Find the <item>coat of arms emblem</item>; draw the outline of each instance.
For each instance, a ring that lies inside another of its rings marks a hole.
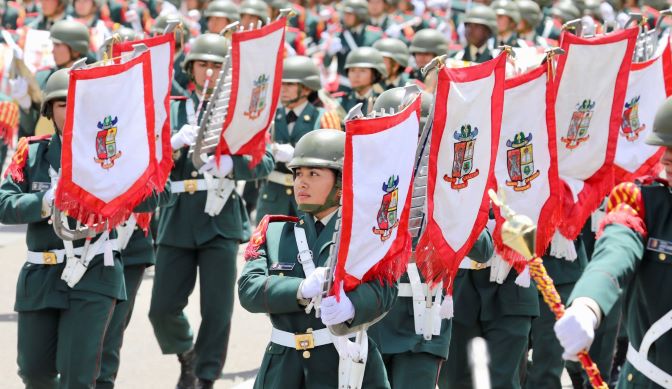
[[[468,181],[479,175],[479,169],[473,170],[473,158],[475,142],[479,131],[477,127],[472,128],[470,124],[461,125],[460,131],[455,131],[453,137],[457,141],[454,145],[454,158],[451,176],[445,174],[443,179],[451,184],[451,188],[459,190],[468,186]]]
[[[638,111],[640,96],[635,96],[630,101],[625,103],[625,105],[622,119],[621,134],[629,141],[634,141],[639,138],[639,133],[645,129],[645,124],[640,122]]]
[[[107,115],[103,120],[98,122],[97,126],[99,129],[96,136],[95,147],[96,145],[96,157],[94,157],[94,161],[100,164],[102,168],[109,169],[114,166],[115,160],[119,158],[122,154],[122,152],[117,150],[116,142],[117,126],[116,126],[118,119],[116,116],[112,120],[112,116]]]
[[[574,149],[580,146],[580,144],[585,142],[591,137],[588,133],[591,120],[592,120],[593,112],[596,102],[590,100],[590,99],[586,99],[578,105],[576,109],[573,113],[569,126],[566,137],[562,137],[561,140],[567,149]]]
[[[244,112],[244,115],[253,120],[257,118],[261,115],[264,110],[266,106],[266,100],[268,89],[269,78],[266,74],[262,74],[255,80],[249,105],[248,111]]]
[[[532,134],[528,133],[527,138],[523,132],[519,132],[514,136],[513,141],[508,139],[506,145],[510,148],[507,152],[507,167],[509,176],[511,180],[506,180],[506,185],[513,187],[514,192],[525,191],[531,187],[531,181],[540,175],[540,170],[535,170],[534,166],[533,155]]]
[[[380,235],[380,241],[385,241],[390,238],[394,228],[398,227],[399,221],[397,212],[398,202],[398,191],[399,177],[393,175],[389,177],[388,181],[383,183],[382,188],[384,194],[382,198],[381,205],[377,215],[377,221],[378,227],[372,227],[373,234]]]

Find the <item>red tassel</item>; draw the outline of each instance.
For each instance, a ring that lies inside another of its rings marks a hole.
[[[638,216],[636,211],[626,204],[620,204],[601,221],[599,229],[596,235],[596,239],[599,239],[602,235],[606,226],[614,224],[620,224],[633,230],[641,235],[645,239],[647,238],[648,234],[644,221]]]
[[[282,215],[266,215],[262,219],[253,233],[246,249],[244,256],[246,261],[257,259],[260,255],[258,251],[261,246],[266,242],[266,232],[270,223],[273,222],[290,222],[295,223],[300,220],[296,217],[286,216]]]
[[[148,236],[149,232],[149,229],[152,217],[152,213],[150,212],[143,212],[141,213],[134,213],[134,215],[136,219],[136,224],[145,232],[145,236]]]

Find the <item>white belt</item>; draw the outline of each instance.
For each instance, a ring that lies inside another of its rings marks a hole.
[[[664,371],[649,361],[647,356],[651,345],[664,334],[672,330],[672,310],[671,310],[654,323],[649,329],[644,336],[638,352],[631,343],[628,346],[628,350],[626,356],[627,360],[640,372],[650,380],[663,387],[668,389],[672,388],[672,375]]]
[[[28,251],[27,258],[28,263],[43,265],[56,265],[64,262],[66,257],[66,249],[58,249],[56,250],[51,250],[43,252],[38,252]],[[108,241],[112,246],[113,251],[119,251],[116,238]],[[105,245],[98,245],[97,250],[94,255],[104,254]],[[83,253],[83,247],[78,247],[74,249],[74,255],[79,256]]]
[[[285,186],[289,186],[289,187],[293,186],[293,175],[288,173],[284,173],[277,171],[273,170],[267,177],[267,180],[274,183]]]
[[[409,283],[399,283],[398,286],[398,297],[413,297],[413,293],[411,284]],[[421,286],[426,289],[426,284],[422,282]]]
[[[186,192],[192,194],[198,191],[204,191],[208,190],[207,184],[205,179],[192,179],[194,180],[175,181],[171,181],[171,193],[182,193]]]
[[[478,270],[482,270],[487,268],[490,267],[490,261],[483,263],[478,262],[470,259],[471,258],[465,257],[461,262],[459,266],[460,269]]]
[[[333,338],[327,327],[319,330],[307,332],[302,334],[296,334],[284,331],[272,327],[271,338],[271,342],[283,346],[299,350],[306,350],[333,343]]]

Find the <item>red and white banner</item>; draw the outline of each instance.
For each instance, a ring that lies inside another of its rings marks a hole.
[[[154,100],[155,128],[153,132],[157,135],[155,145],[157,165],[157,182],[160,187],[158,191],[163,191],[162,183],[166,182],[173,166],[172,149],[170,142],[171,131],[170,114],[170,96],[173,73],[174,43],[174,34],[165,34],[141,40],[113,44],[113,57],[118,58],[124,53],[133,52],[133,46],[137,44],[145,44],[149,49],[151,56],[152,85]]]
[[[672,57],[669,42],[665,42],[665,47],[662,53],[655,58],[645,62],[632,64],[622,116],[615,158],[615,170],[617,182],[631,181],[642,175],[658,175],[661,166],[659,162],[664,152],[664,147],[648,145],[644,141],[652,131],[653,123],[656,112],[668,96],[672,95]]]
[[[562,198],[564,214],[559,230],[564,237],[571,240],[576,238],[591,212],[595,210],[614,185],[613,164],[618,133],[635,43],[638,33],[637,27],[593,38],[581,38],[566,32],[561,36],[561,46],[567,53],[559,57],[557,69],[557,95],[555,107],[557,148],[560,178],[564,181]]]
[[[259,29],[234,33],[231,41],[232,81],[230,100],[219,143],[216,152],[217,157],[223,154],[234,155],[252,155],[252,165],[256,164],[264,156],[267,130],[273,118],[278,102],[282,71],[285,27],[286,23],[285,17]]]
[[[27,67],[34,73],[40,69],[49,68],[56,66],[53,55],[53,43],[50,37],[50,32],[48,31],[33,29],[26,29],[25,42],[23,50],[23,59]]]
[[[337,295],[342,280],[346,291],[353,289],[360,283],[375,279],[391,283],[395,282],[404,272],[411,253],[411,239],[408,229],[409,210],[411,203],[413,174],[419,130],[421,100],[418,94],[413,103],[397,114],[383,117],[357,119],[346,122],[346,141],[343,174],[343,197],[341,231],[333,293]]]
[[[560,221],[561,212],[560,203],[560,182],[558,174],[554,108],[555,91],[551,80],[548,79],[548,66],[540,66],[528,73],[505,81],[504,103],[499,145],[495,167],[495,174],[499,190],[504,193],[506,204],[519,213],[530,217],[537,227],[536,248],[538,257],[543,255]],[[496,227],[493,235],[497,251],[510,263],[515,264],[524,259],[505,246],[501,239],[501,228],[504,222],[498,207],[495,207]]]
[[[429,160],[427,194],[427,226],[416,248],[416,262],[426,280],[431,283],[443,282],[444,288],[452,295],[453,281],[461,260],[465,257],[486,225],[489,211],[489,198],[486,191],[495,186],[494,169],[499,138],[503,103],[506,53],[492,60],[470,67],[458,69],[443,68],[439,73],[436,95],[434,121],[432,129]]]
[[[155,176],[156,162],[155,157],[154,120],[150,52],[146,52],[125,63],[70,71],[67,111],[63,132],[61,176],[56,194],[55,203],[58,208],[77,220],[87,224],[107,222],[107,227],[112,228],[127,219],[135,207],[156,189]]]

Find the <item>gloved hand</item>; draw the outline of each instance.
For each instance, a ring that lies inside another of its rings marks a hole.
[[[288,162],[292,159],[294,152],[294,147],[290,144],[282,144],[274,143],[272,147],[274,159],[278,162]]]
[[[336,54],[342,50],[343,46],[340,38],[335,36],[331,36],[328,32],[323,32],[321,35],[321,39],[324,45],[324,49],[328,55],[332,56]]]
[[[31,104],[31,100],[28,94],[28,83],[26,79],[22,77],[17,77],[19,78],[9,80],[10,88],[10,96],[15,100],[16,100],[21,108],[26,109],[30,108]]]
[[[594,330],[597,323],[597,318],[594,312],[587,305],[580,303],[575,303],[566,309],[563,317],[555,323],[554,330],[558,339],[564,350],[563,359],[569,360],[578,361],[577,354],[582,351],[588,349],[592,343],[594,338]]]
[[[214,156],[210,156],[205,164],[199,169],[199,173],[207,173],[213,176],[220,178],[226,177],[233,169],[233,161],[230,155],[225,155],[220,156],[220,162],[218,167]]]
[[[402,27],[396,24],[391,24],[385,31],[386,36],[390,38],[399,38],[401,35]]]
[[[328,269],[325,267],[318,267],[305,279],[300,283],[299,289],[300,297],[306,299],[310,299],[319,295],[322,291],[323,285],[325,281]]]
[[[330,296],[322,300],[321,309],[321,319],[324,325],[335,325],[354,318],[355,314],[355,309],[351,301],[346,294],[343,288],[342,282],[341,285],[339,297],[340,301],[337,301],[336,296]]]
[[[176,134],[172,135],[171,140],[171,145],[173,150],[179,149],[185,146],[191,146],[195,141],[197,137],[198,133],[198,127],[193,125],[185,124],[180,129]]]

